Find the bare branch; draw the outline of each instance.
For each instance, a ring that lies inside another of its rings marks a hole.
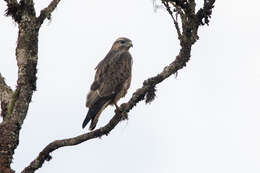
[[[118,114],[116,114],[110,121],[107,125],[94,131],[88,133],[72,138],[60,140],[57,140],[53,142],[48,145],[43,149],[35,160],[30,163],[30,165],[23,170],[22,173],[33,173],[33,172],[41,167],[45,160],[49,161],[51,158],[50,153],[55,150],[62,147],[67,146],[71,146],[76,145],[88,140],[95,138],[100,137],[105,134],[107,135],[119,122],[121,116]]]
[[[47,7],[42,10],[41,9],[40,15],[37,19],[39,25],[41,25],[47,17],[49,19],[51,18],[51,14],[55,9],[60,1],[61,0],[52,0],[50,4],[47,6],[49,7]]]

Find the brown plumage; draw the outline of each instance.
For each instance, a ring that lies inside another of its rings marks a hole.
[[[89,109],[85,119],[82,125],[83,129],[88,123],[91,119],[91,123],[89,129],[92,130],[95,128],[99,117],[103,110],[109,105],[115,105],[118,110],[117,101],[121,98],[125,96],[129,87],[130,87],[131,79],[132,62],[132,58],[128,50],[132,47],[132,43],[130,39],[122,37],[117,39],[114,43],[111,49],[103,60],[98,64],[96,68],[96,72],[94,81],[91,86],[90,91],[87,96],[86,107],[90,108]]]

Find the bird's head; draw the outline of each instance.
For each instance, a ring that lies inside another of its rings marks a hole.
[[[117,50],[127,50],[131,47],[133,47],[132,41],[130,39],[123,37],[121,37],[117,39],[114,43],[112,47],[112,49]]]

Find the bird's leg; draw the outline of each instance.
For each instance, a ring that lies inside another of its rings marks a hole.
[[[127,113],[123,113],[123,112],[120,108],[115,102],[114,104],[116,108],[115,113],[123,115],[122,116],[122,120],[127,120],[128,118],[128,117]],[[124,104],[122,104],[123,107],[126,105]],[[123,109],[124,109],[124,108],[123,108]]]
[[[114,103],[114,104],[116,108],[115,112],[118,113],[120,113],[120,109],[118,105],[116,104],[118,103]]]

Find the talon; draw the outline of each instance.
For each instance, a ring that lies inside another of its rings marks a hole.
[[[115,102],[114,104],[116,108],[115,113],[120,113],[121,111],[119,107]]]

